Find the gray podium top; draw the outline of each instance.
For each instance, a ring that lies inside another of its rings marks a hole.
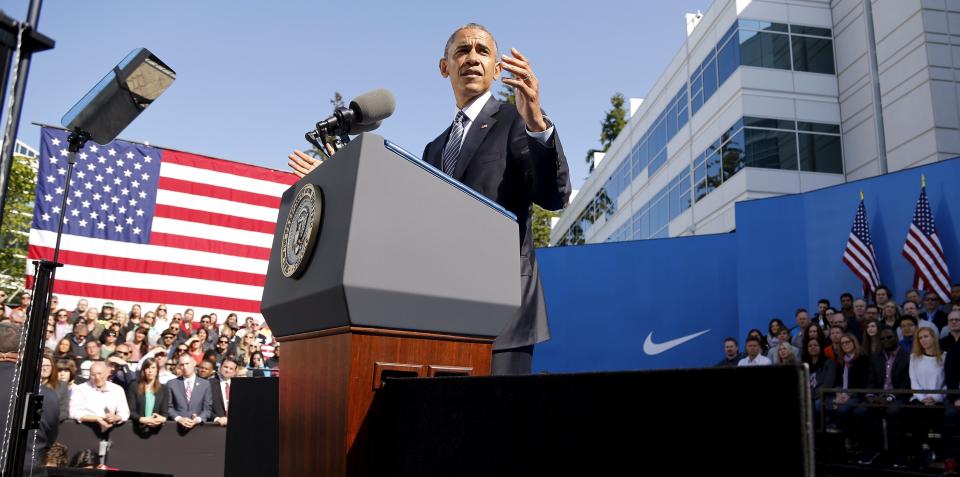
[[[364,133],[285,192],[282,199],[261,306],[262,311],[273,333],[280,337],[349,325],[355,326],[495,337],[520,306],[518,223],[511,213],[375,134]],[[305,259],[305,269],[299,278],[288,278],[281,273],[280,259],[284,227],[295,196],[307,184],[317,185],[322,193],[322,217],[315,246]]]

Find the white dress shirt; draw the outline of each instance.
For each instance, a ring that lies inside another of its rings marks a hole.
[[[124,421],[129,420],[130,414],[125,392],[122,387],[111,382],[106,382],[103,388],[95,388],[91,381],[72,387],[69,403],[69,417],[80,422],[81,417],[91,415],[103,418],[108,412],[116,414]]]
[[[751,360],[749,356],[746,357],[739,361],[738,366],[761,366],[772,365],[771,360],[762,354],[758,354],[755,359]]]
[[[486,104],[493,94],[488,90],[484,93],[473,100],[462,109],[457,110],[462,111],[468,119],[463,126],[463,134],[461,138],[461,147],[470,129]],[[535,139],[542,144],[546,145],[552,135],[554,128],[551,124],[547,129],[541,132],[533,132],[526,130],[527,134]]]

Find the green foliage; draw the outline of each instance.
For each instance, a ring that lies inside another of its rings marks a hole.
[[[601,149],[588,149],[585,160],[589,167],[589,171],[592,172],[594,168],[593,156],[595,152],[606,152],[612,143],[626,124],[626,111],[624,107],[625,101],[623,94],[618,92],[613,95],[610,100],[611,107],[606,113],[604,119],[601,123],[601,132],[600,137]]]
[[[33,216],[34,190],[36,182],[36,173],[31,165],[33,160],[23,156],[14,156],[10,174],[2,226],[0,233],[0,278],[0,287],[10,290],[22,288],[25,283],[25,271],[29,234]]]

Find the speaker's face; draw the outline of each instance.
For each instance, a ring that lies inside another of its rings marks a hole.
[[[445,78],[449,78],[459,107],[463,107],[465,102],[489,90],[494,80],[499,77],[501,70],[500,64],[497,60],[497,53],[495,41],[487,32],[474,28],[465,28],[457,32],[444,58],[440,60],[440,73]]]

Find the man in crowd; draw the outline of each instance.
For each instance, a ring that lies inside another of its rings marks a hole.
[[[954,306],[960,306],[960,284],[953,284],[951,288],[950,297],[951,295],[951,301],[943,305],[941,308],[944,312],[948,314],[952,311]]]
[[[213,362],[206,360],[202,360],[197,366],[197,375],[201,378],[206,380],[210,380],[214,376],[215,372],[215,368]]]
[[[101,352],[101,347],[99,341],[95,340],[88,340],[84,345],[84,354],[82,358],[81,365],[83,361],[102,361]]]
[[[173,347],[177,337],[177,332],[171,329],[167,329],[162,332],[156,346],[162,347],[165,351],[169,352],[172,347]]]
[[[866,306],[865,315],[866,321],[878,321],[880,316],[880,307],[874,304],[870,304]]]
[[[105,432],[115,426],[128,420],[130,414],[125,392],[120,386],[108,381],[109,370],[107,364],[102,361],[98,361],[93,363],[90,369],[90,380],[86,383],[74,387],[71,393],[69,412],[70,418],[82,423],[95,423],[99,425],[101,431]]]
[[[78,365],[85,354],[84,346],[88,339],[88,329],[86,323],[82,320],[78,320],[73,327],[73,332],[67,335],[71,345],[71,356],[77,361]]]
[[[869,465],[880,455],[881,439],[884,434],[880,426],[885,418],[888,425],[888,436],[891,440],[889,448],[896,450],[896,460],[902,462],[904,456],[900,453],[903,449],[894,442],[903,432],[902,419],[903,405],[907,403],[909,394],[877,393],[866,395],[867,401],[877,407],[858,407],[855,411],[855,434],[861,444],[863,450],[859,459],[860,464]],[[884,328],[878,334],[881,350],[871,356],[867,387],[871,389],[882,389],[886,391],[897,389],[910,389],[909,367],[910,353],[900,347],[896,335],[892,329]]]
[[[918,321],[913,315],[905,315],[901,318],[900,325],[897,331],[900,341],[899,346],[907,351],[908,353],[912,351],[914,337],[918,328]]]
[[[905,294],[904,302],[910,301],[918,304],[921,302],[919,290],[915,289],[909,289]]]
[[[26,320],[28,309],[30,305],[32,296],[29,291],[20,292],[18,306],[10,310],[8,317],[13,323],[22,325]]]
[[[807,328],[811,323],[809,315],[806,309],[800,308],[795,313],[795,321],[797,325],[795,329],[795,335],[792,341],[793,346],[798,349],[805,349],[804,338]]]
[[[826,313],[827,309],[831,308],[830,301],[824,298],[817,301],[817,313],[814,319],[821,327],[825,329],[829,327],[829,319]]]
[[[215,315],[202,315],[199,325],[207,331],[207,337],[203,347],[211,346],[215,344],[218,337],[220,336],[216,326]]]
[[[848,293],[843,293],[840,297],[840,301],[841,307],[840,311],[844,316],[845,318],[849,319],[854,316],[853,307],[854,299],[852,294]]]
[[[115,309],[113,302],[104,302],[99,315],[99,321],[103,322],[107,322],[112,321]]]
[[[770,365],[773,363],[766,357],[761,354],[762,349],[760,341],[755,337],[751,337],[746,340],[745,344],[747,356],[742,359],[738,362],[738,366],[761,366]]]
[[[217,361],[222,363],[223,359],[228,356],[235,354],[234,345],[230,342],[230,338],[222,335],[218,337],[218,338],[214,351],[217,357]]]
[[[923,304],[924,309],[920,315],[921,318],[929,321],[941,329],[947,326],[947,316],[949,313],[941,309],[941,301],[938,295],[934,292],[925,292]]]
[[[78,320],[81,321],[85,319],[86,311],[88,307],[88,303],[87,299],[82,298],[78,300],[75,310],[70,313],[70,322],[75,324]]]
[[[213,390],[213,406],[214,422],[221,426],[226,426],[228,422],[228,415],[230,399],[230,388],[232,379],[235,375],[239,365],[235,358],[230,357],[226,357],[221,364],[219,372],[218,379],[212,380],[211,382]]]
[[[888,288],[884,285],[880,285],[875,292],[875,303],[881,310],[885,304],[890,300],[890,292]]]
[[[172,418],[183,428],[190,429],[202,423],[212,415],[212,393],[210,384],[207,380],[199,378],[195,373],[197,362],[187,354],[183,354],[178,357],[178,368],[181,373],[179,377],[167,383],[168,401],[168,416]]]
[[[950,353],[955,345],[960,341],[960,312],[952,312],[948,315],[947,322],[948,332],[940,341],[940,348],[942,352]],[[958,349],[956,354],[960,357],[960,349]]]

